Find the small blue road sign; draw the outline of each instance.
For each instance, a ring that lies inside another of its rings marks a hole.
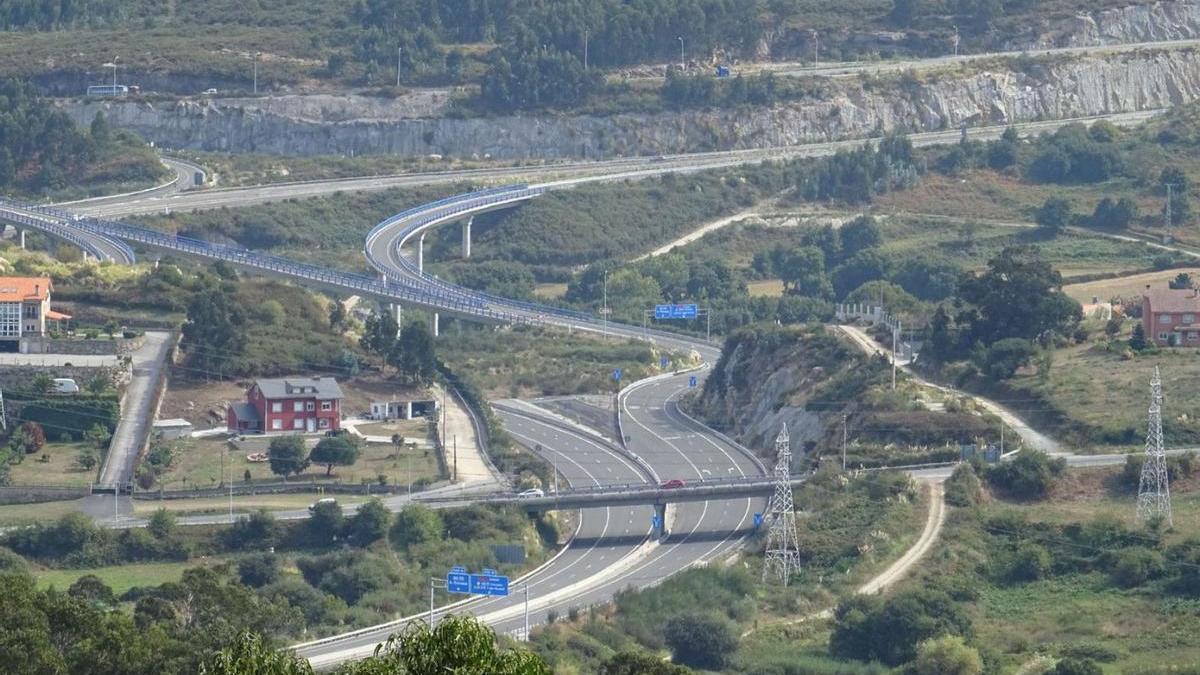
[[[754,527],[758,528],[762,525],[763,521],[763,515],[760,511],[753,514],[753,519]]]
[[[509,593],[509,580],[506,576],[482,574],[474,574],[470,576],[470,592],[475,594],[493,596],[507,596]]]
[[[652,516],[651,522],[653,530],[659,530],[662,526],[661,520],[659,516],[655,515],[656,516]]]
[[[470,586],[470,576],[463,567],[455,566],[447,575],[446,580],[448,592],[453,593],[467,594],[471,593]]]
[[[613,370],[612,375],[613,380],[619,382],[622,376],[622,369],[618,368]]]
[[[669,357],[665,355],[660,357],[660,367],[666,369],[670,362]]]
[[[693,388],[697,387],[698,381],[697,377],[695,376],[690,376],[689,379],[689,388]]]

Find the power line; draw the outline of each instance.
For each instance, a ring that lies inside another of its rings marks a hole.
[[[1156,365],[1151,382],[1151,398],[1146,445],[1146,460],[1142,468],[1137,505],[1137,517],[1143,521],[1159,518],[1163,519],[1169,526],[1173,524],[1168,475],[1161,419],[1162,389],[1159,369]]]

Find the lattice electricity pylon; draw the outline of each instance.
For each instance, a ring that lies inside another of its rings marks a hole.
[[[1156,367],[1151,382],[1151,402],[1149,410],[1149,421],[1144,462],[1140,478],[1137,511],[1138,518],[1143,521],[1157,517],[1161,518],[1169,525],[1173,525],[1168,476],[1162,427],[1162,390],[1158,367]]]
[[[768,509],[768,516],[771,520],[766,543],[763,573],[764,583],[771,576],[778,577],[786,587],[791,575],[799,569],[799,558],[798,539],[790,479],[791,469],[790,441],[785,424],[775,441],[777,460],[773,474],[775,481],[775,490]]]

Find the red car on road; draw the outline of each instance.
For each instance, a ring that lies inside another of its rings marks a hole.
[[[661,483],[660,486],[661,489],[673,489],[682,488],[686,485],[684,481],[680,479],[671,479]]]

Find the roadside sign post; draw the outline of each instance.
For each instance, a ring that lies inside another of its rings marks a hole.
[[[689,388],[695,388],[698,384],[698,380],[697,376],[693,375],[689,377],[689,382],[688,384]]]
[[[449,593],[498,597],[507,597],[510,593],[509,577],[499,574],[496,569],[484,568],[480,574],[469,573],[464,566],[453,566],[445,578],[431,577],[430,594],[429,627],[433,628],[434,612],[434,588],[443,588]],[[525,604],[524,611],[525,635],[527,641],[529,628],[528,586],[526,582],[523,587]]]
[[[688,304],[661,304],[655,305],[653,310],[644,310],[643,315],[643,327],[645,332],[647,319],[652,314],[654,320],[696,320],[703,314],[706,322],[706,341],[711,340],[711,312],[706,308],[701,308],[695,303]]]

